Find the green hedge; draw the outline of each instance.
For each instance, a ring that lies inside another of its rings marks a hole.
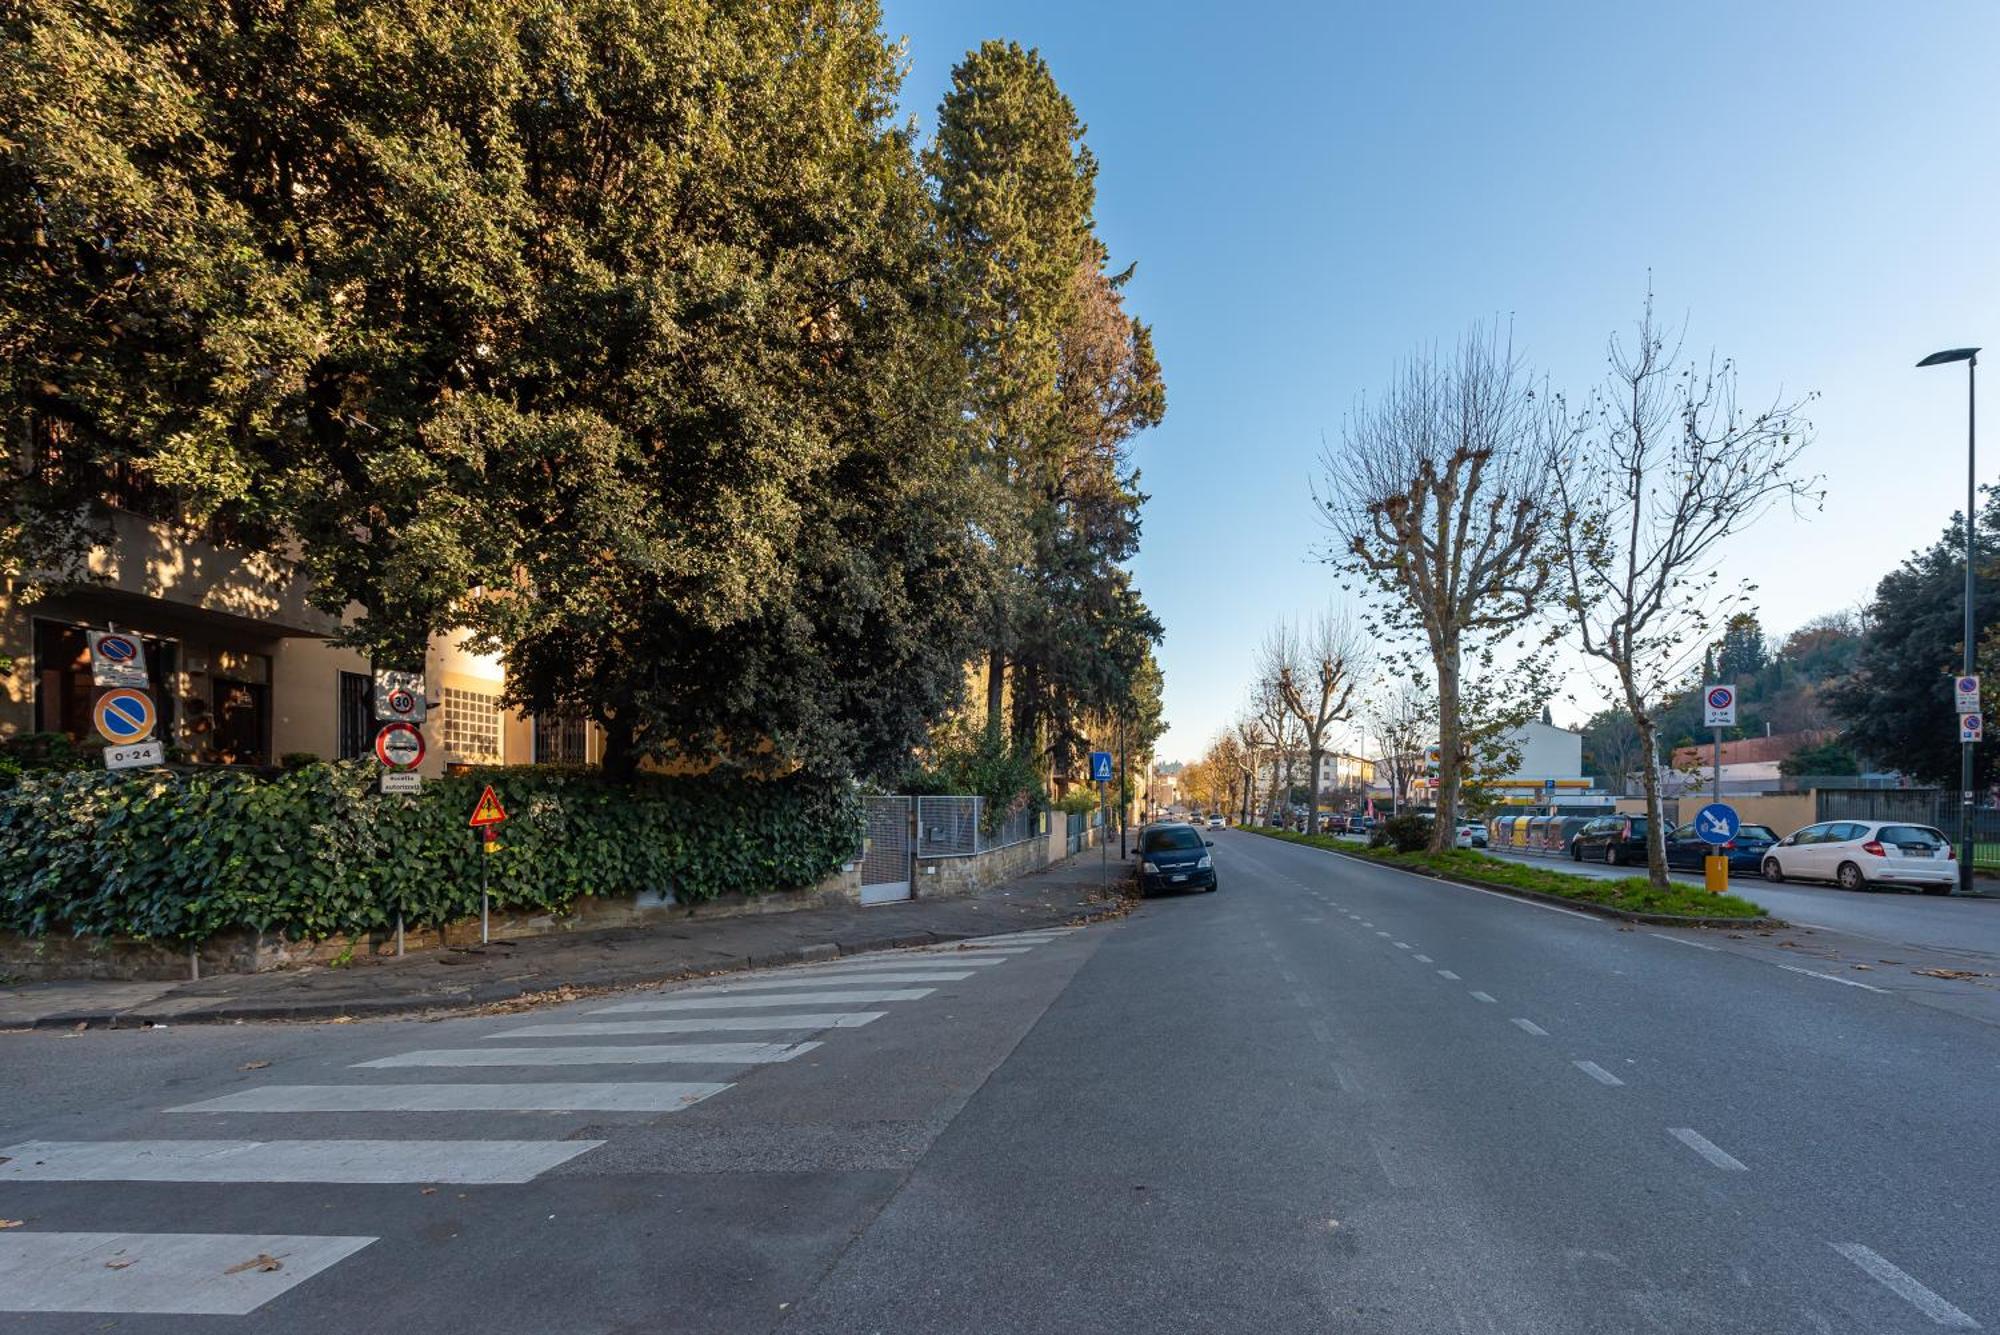
[[[68,932],[196,942],[227,930],[249,928],[311,938],[392,928],[399,907],[411,925],[450,921],[478,912],[482,870],[498,907],[561,910],[580,896],[668,891],[685,904],[730,892],[759,893],[809,887],[855,854],[860,810],[850,785],[801,777],[761,782],[732,775],[643,779],[628,788],[609,785],[592,772],[495,768],[426,782],[419,797],[386,797],[374,791],[374,762],[341,762],[261,776],[219,770],[27,774],[0,794],[0,929],[33,934]],[[486,782],[492,783],[509,813],[497,854],[483,854],[465,821]]]

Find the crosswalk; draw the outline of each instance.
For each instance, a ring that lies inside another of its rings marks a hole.
[[[1013,959],[1078,929],[1052,928],[796,966],[781,973],[717,977],[594,1008],[583,1018],[521,1024],[516,1020],[466,1046],[421,1048],[353,1062],[344,1083],[268,1083],[160,1110],[192,1127],[219,1115],[274,1117],[271,1139],[34,1140],[0,1148],[0,1189],[11,1183],[111,1183],[425,1185],[525,1184],[600,1147],[602,1139],[439,1138],[439,1115],[564,1113],[666,1115],[724,1094],[748,1073],[819,1051],[842,1032],[882,1021],[896,1003],[923,1001],[948,984],[975,982]],[[0,1231],[0,1312],[244,1316],[381,1240],[376,1236],[173,1231],[67,1232],[38,1227]],[[413,1116],[410,1136],[283,1138],[286,1117],[305,1114]],[[188,1225],[185,1210],[170,1220],[115,1222]]]

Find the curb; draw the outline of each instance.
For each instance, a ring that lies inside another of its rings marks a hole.
[[[1342,850],[1327,849],[1308,844],[1298,846],[1331,854],[1359,863],[1432,880],[1508,896],[1614,920],[1649,925],[1700,928],[1749,928],[1761,930],[1788,927],[1783,920],[1766,916],[1754,918],[1720,917],[1694,917],[1633,911],[1497,883],[1485,882],[1428,869],[1406,867]]]
[[[947,943],[995,934],[990,930],[954,932],[923,931],[868,937],[840,938],[708,962],[700,966],[636,975],[599,971],[557,982],[542,978],[474,986],[460,994],[334,1001],[231,1003],[225,999],[212,1006],[189,1010],[76,1011],[40,1016],[26,1027],[35,1030],[90,1028],[138,1028],[180,1025],[402,1017],[459,1011],[575,988],[603,990],[643,987],[781,965],[826,961],[843,956]],[[1093,904],[1057,915],[1049,925],[1093,923],[1124,912],[1118,904]]]

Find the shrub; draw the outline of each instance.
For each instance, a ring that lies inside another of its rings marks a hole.
[[[27,774],[0,795],[0,928],[34,934],[63,931],[193,942],[239,927],[312,938],[385,929],[400,911],[412,924],[449,921],[477,911],[483,874],[498,905],[562,911],[580,896],[660,891],[690,903],[733,891],[757,893],[805,887],[854,854],[860,822],[852,785],[797,776],[763,782],[724,773],[611,785],[594,773],[496,768],[426,782],[419,797],[387,797],[376,792],[374,762],[338,762],[262,775],[220,770]],[[509,814],[496,855],[482,855],[465,821],[483,785],[491,781]]]
[[[1369,847],[1387,847],[1403,853],[1417,852],[1429,848],[1433,827],[1431,819],[1419,815],[1405,814],[1393,816],[1377,825],[1371,833]]]
[[[981,824],[987,834],[994,833],[1009,814],[1024,807],[1040,811],[1046,802],[1042,777],[1027,754],[1011,746],[1006,740],[984,730],[962,725],[941,735],[932,749],[930,765],[910,770],[897,785],[901,791],[915,795],[975,795],[984,799]]]

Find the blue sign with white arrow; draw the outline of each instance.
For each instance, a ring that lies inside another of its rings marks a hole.
[[[1712,845],[1722,846],[1734,840],[1740,829],[1740,818],[1733,808],[1723,803],[1712,803],[1703,807],[1694,818],[1695,832],[1700,839]]]
[[[1090,776],[1092,782],[1110,782],[1113,778],[1112,754],[1105,751],[1092,751],[1090,755]]]

